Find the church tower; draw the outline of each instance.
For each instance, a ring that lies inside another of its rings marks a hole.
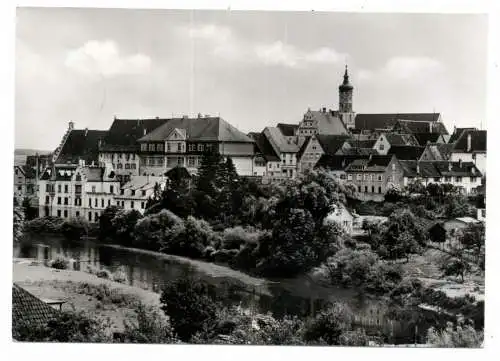
[[[343,83],[339,87],[339,109],[338,111],[341,119],[346,125],[349,130],[355,127],[354,121],[355,117],[355,112],[354,114],[352,105],[353,93],[353,87],[349,81],[349,77],[347,65],[346,64]]]

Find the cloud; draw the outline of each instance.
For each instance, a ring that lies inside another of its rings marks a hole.
[[[280,65],[292,68],[297,67],[299,60],[300,55],[299,55],[294,47],[283,43],[280,41],[278,41],[273,43],[269,44],[256,45],[254,49],[257,59],[267,65]]]
[[[361,69],[358,73],[359,80],[364,81],[377,81],[381,80],[390,81],[406,81],[419,82],[428,80],[430,77],[437,76],[443,73],[445,69],[442,63],[432,58],[421,56],[423,57],[394,57],[389,59],[383,67],[377,70],[373,70]]]
[[[110,40],[102,41],[91,40],[87,42],[80,48],[69,51],[65,60],[65,65],[69,68],[79,73],[86,75],[91,75],[114,76],[124,74],[141,74],[149,71],[151,64],[151,60],[149,56],[139,53],[131,55],[121,55],[116,43]]]
[[[206,24],[202,25],[194,26],[188,28],[189,36],[192,38],[206,39],[213,40],[219,42],[227,41],[231,37],[232,33],[230,28],[223,26],[212,24]]]

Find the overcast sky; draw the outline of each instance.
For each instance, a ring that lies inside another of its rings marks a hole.
[[[306,109],[338,108],[338,86],[342,80],[344,65],[348,63],[354,90],[353,108],[357,112],[441,112],[449,131],[455,126],[486,126],[487,17],[478,15],[379,14],[137,10],[21,8],[17,12],[16,57],[16,147],[52,150],[57,146],[70,120],[79,128],[108,129],[114,116],[126,118],[168,117],[175,115],[218,114],[244,132],[261,130],[278,122],[298,123]]]

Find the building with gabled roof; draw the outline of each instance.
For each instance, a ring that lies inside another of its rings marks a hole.
[[[454,127],[454,130],[448,141],[448,143],[455,143],[465,130],[466,131],[473,130],[473,131],[478,129],[474,127],[458,128]]]
[[[463,131],[459,137],[454,143],[451,153],[451,160],[454,161],[470,162],[474,163],[484,176],[486,173],[486,154],[487,134],[487,130],[473,130],[469,129]]]
[[[298,153],[299,168],[301,172],[305,171],[307,169],[313,169],[317,162],[323,154],[328,154],[332,155],[337,153],[341,148],[350,146],[346,142],[350,137],[347,135],[317,134],[309,137],[306,137],[303,145]]]
[[[481,177],[481,173],[477,167],[471,162],[435,161],[400,160],[400,163],[403,169],[404,178],[403,181],[403,187],[413,182],[418,181],[425,186],[432,183],[445,184],[451,184],[459,188],[463,189],[464,193],[468,194],[475,193],[478,187],[480,187],[482,182]]]
[[[357,191],[357,197],[362,200],[366,200],[383,201],[383,196],[387,190],[395,185],[401,185],[403,182],[403,171],[399,162],[394,155],[371,155],[366,158],[359,158],[354,160],[346,167],[345,171],[347,175],[347,182],[353,184]]]
[[[379,154],[384,155],[388,154],[389,151],[392,146],[419,146],[418,142],[415,137],[411,134],[386,133],[381,133],[378,138],[374,144],[373,147]]]
[[[294,124],[278,123],[276,127],[280,130],[283,135],[287,137],[293,137],[297,135],[297,131],[299,127],[299,125],[298,124]]]
[[[420,146],[425,146],[430,143],[446,144],[447,142],[443,135],[444,134],[436,133],[431,133],[425,132],[427,133],[413,133],[413,134],[417,140]]]
[[[276,180],[282,178],[281,168],[280,170],[281,159],[275,151],[267,138],[263,133],[252,132],[247,135],[254,140],[254,163],[253,176],[262,176],[264,182]]]
[[[444,143],[446,144],[440,143],[431,143],[426,145],[424,150],[419,160],[422,161],[429,161],[433,160],[440,161],[449,160],[451,156],[451,152],[454,144]]]
[[[302,144],[299,144],[300,137],[288,137],[283,135],[277,127],[266,127],[263,132],[263,133],[272,147],[274,151],[280,158],[280,168],[281,176],[285,178],[293,178],[296,176],[298,167],[297,156]],[[302,138],[302,142],[304,142],[306,138]]]
[[[134,176],[125,184],[121,186],[119,194],[115,195],[116,205],[121,208],[127,210],[137,210],[143,215],[145,211],[148,199],[153,196],[156,186],[161,191],[163,190],[167,182],[167,176],[151,176],[147,175],[145,176]]]
[[[441,121],[420,121],[410,120],[398,119],[395,123],[391,130],[391,131],[405,134],[426,133],[436,133],[444,135],[447,135],[448,133],[447,129]]]

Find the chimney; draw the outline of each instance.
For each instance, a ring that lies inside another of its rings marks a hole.
[[[326,107],[323,107],[322,109],[323,113],[326,113]]]
[[[88,132],[88,128],[85,128],[85,138],[87,136]]]
[[[68,124],[68,130],[70,131],[74,129],[74,122],[70,121]]]
[[[202,114],[200,113],[198,113],[197,117],[200,118],[202,118]]]
[[[471,140],[472,137],[470,131],[467,135],[467,152],[470,152],[471,150],[471,142],[472,138]]]

